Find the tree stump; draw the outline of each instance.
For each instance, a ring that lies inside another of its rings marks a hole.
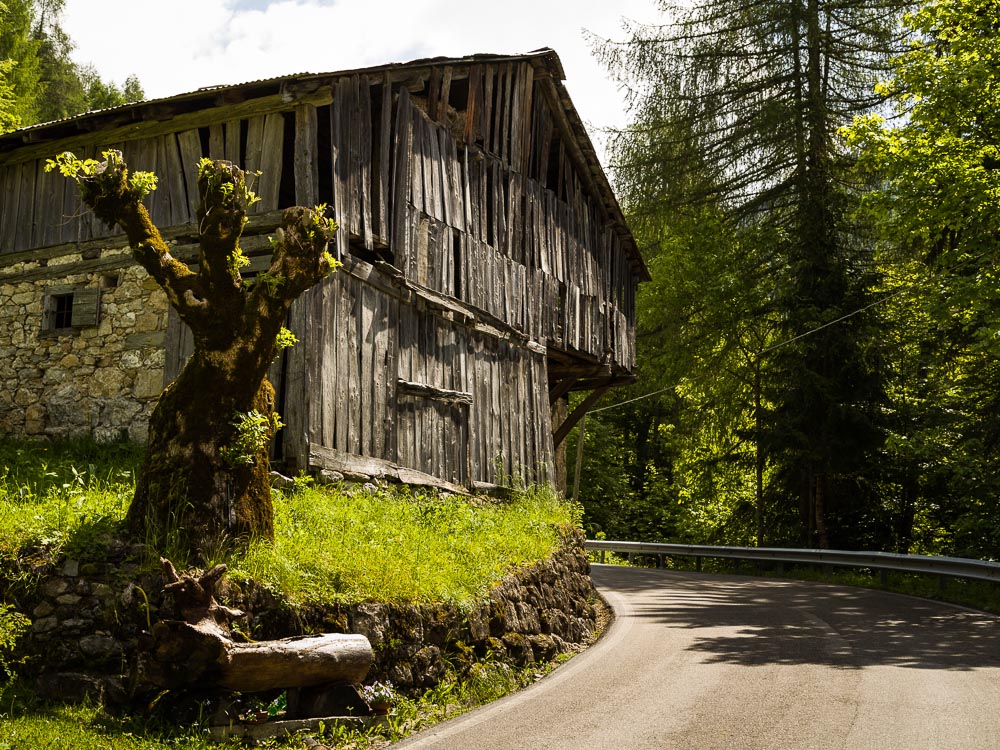
[[[372,648],[367,638],[361,635],[327,634],[301,636],[261,642],[241,643],[233,639],[228,622],[244,614],[219,604],[214,597],[215,588],[226,571],[226,565],[218,565],[199,577],[178,573],[170,560],[161,559],[166,582],[165,591],[172,593],[182,619],[157,621],[144,645],[139,674],[140,684],[154,688],[171,689],[193,686],[204,688],[214,685],[222,689],[243,692],[260,692],[272,689],[307,687],[332,683],[358,684],[364,679],[373,660]]]

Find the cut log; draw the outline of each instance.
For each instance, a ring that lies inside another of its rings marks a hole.
[[[218,683],[221,687],[242,692],[258,692],[275,688],[306,687],[334,682],[362,683],[374,658],[371,646],[365,635],[322,634],[269,641],[232,644],[226,652],[227,664],[223,669]]]
[[[214,598],[214,589],[225,572],[225,566],[217,566],[199,577],[178,573],[169,560],[161,560],[167,582],[165,590],[173,594],[183,620],[163,620],[155,624],[149,637],[144,640],[139,681],[147,687],[173,689],[197,685],[200,689],[210,685],[239,692],[259,692],[272,689],[308,687],[332,683],[358,684],[364,679],[373,660],[373,651],[367,638],[361,635],[331,634],[300,636],[277,640],[243,643],[234,640],[227,622],[243,613],[219,605]]]

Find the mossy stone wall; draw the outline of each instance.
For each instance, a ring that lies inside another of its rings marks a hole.
[[[578,648],[596,635],[598,595],[589,577],[589,566],[579,535],[570,535],[551,558],[512,573],[472,606],[460,608],[449,604],[392,604],[373,602],[327,606],[297,606],[257,583],[225,582],[219,599],[248,613],[242,629],[257,640],[321,632],[353,632],[368,636],[376,655],[369,679],[389,679],[402,690],[415,691],[436,685],[450,668],[460,673],[487,654],[523,665]],[[89,560],[54,558],[44,548],[24,552],[17,571],[6,571],[8,595],[33,623],[21,646],[29,658],[26,667],[54,697],[74,697],[60,692],[75,684],[82,691],[124,692],[142,633],[157,619],[175,617],[170,597],[163,595],[160,573],[142,573],[137,561],[145,553],[142,545],[126,545],[116,540],[108,540]]]

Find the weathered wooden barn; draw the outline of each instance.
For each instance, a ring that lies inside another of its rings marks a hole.
[[[524,55],[433,59],[330,74],[306,74],[209,89],[36,126],[0,137],[0,429],[14,434],[114,436],[124,431],[140,439],[149,404],[190,352],[189,336],[124,248],[123,238],[82,211],[72,182],[42,170],[46,159],[64,150],[95,157],[108,147],[121,148],[131,168],[156,171],[160,185],[147,201],[153,218],[182,260],[195,259],[196,164],[201,157],[224,158],[262,173],[256,188],[261,199],[245,232],[244,249],[262,268],[281,207],[329,203],[340,225],[335,252],[345,267],[296,302],[289,326],[300,340],[271,371],[285,425],[274,455],[291,469],[326,468],[417,480],[434,478],[466,487],[519,475],[530,481],[553,480],[555,447],[587,406],[608,388],[634,379],[636,286],[648,275],[589,139],[564,87],[562,66],[553,50]],[[565,396],[576,389],[592,393],[576,415],[566,413]]]

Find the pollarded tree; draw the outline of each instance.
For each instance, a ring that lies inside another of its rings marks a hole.
[[[158,544],[168,543],[204,555],[224,543],[273,536],[273,515],[270,496],[268,450],[271,437],[280,426],[273,389],[265,374],[281,348],[295,341],[283,324],[293,300],[334,270],[337,263],[326,250],[337,224],[323,215],[324,208],[286,208],[276,231],[269,270],[248,282],[239,271],[248,262],[239,245],[248,207],[256,200],[241,169],[228,162],[203,159],[199,166],[197,218],[201,245],[197,272],[173,257],[141,201],[156,184],[151,173],[130,173],[119,151],[104,151],[105,162],[82,161],[67,152],[48,164],[77,181],[84,202],[102,222],[124,229],[134,258],[164,290],[171,304],[193,333],[194,352],[178,377],[161,395],[150,418],[147,452],[127,518],[131,533]]]

